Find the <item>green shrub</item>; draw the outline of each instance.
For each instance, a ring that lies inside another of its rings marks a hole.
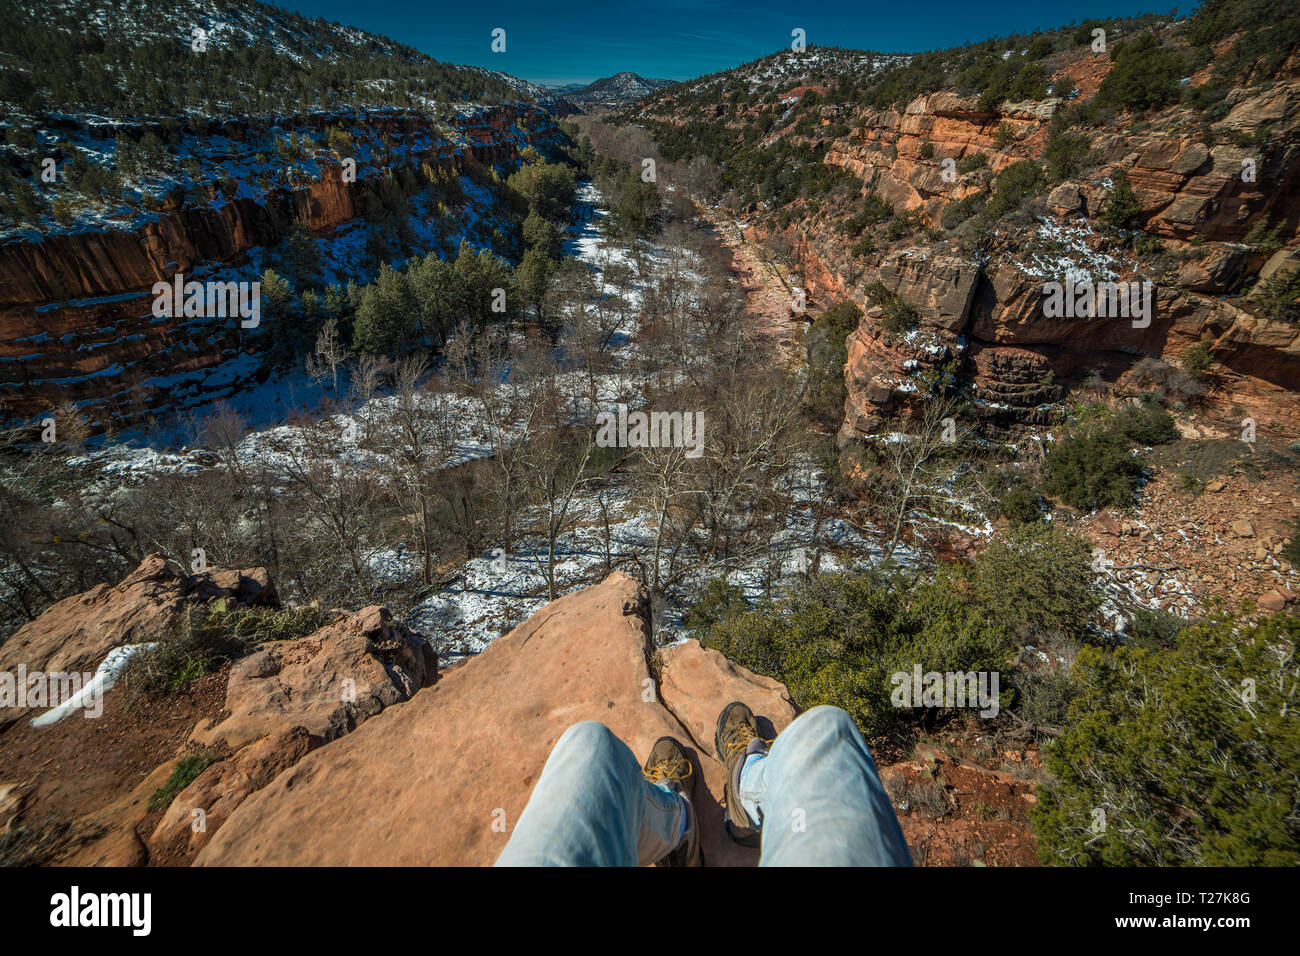
[[[1300,514],[1290,519],[1286,532],[1288,538],[1281,553],[1283,558],[1293,564],[1300,564]]]
[[[1282,248],[1284,244],[1282,233],[1284,224],[1281,220],[1271,224],[1267,217],[1259,220],[1247,233],[1243,239],[1243,243],[1253,246],[1256,251],[1266,256],[1270,256]]]
[[[1022,524],[992,541],[978,561],[974,578],[976,594],[1017,642],[1057,644],[1084,641],[1092,632],[1092,620],[1101,606],[1091,570],[1091,546],[1087,541],[1048,521]]]
[[[48,202],[29,180],[5,168],[0,167],[0,215],[19,224],[39,225],[43,213],[48,207]]]
[[[884,328],[896,334],[903,334],[917,327],[919,320],[919,313],[914,308],[884,286],[882,282],[876,280],[866,288],[866,295],[872,304],[883,309],[884,313],[881,324]]]
[[[1223,616],[1183,629],[1169,650],[1087,647],[1079,653],[1072,673],[1079,690],[1063,734],[1045,751],[1045,765],[1057,778],[1031,809],[1043,862],[1076,865],[1155,865],[1290,866],[1300,857],[1300,819],[1295,812],[1295,768],[1300,765],[1299,679],[1294,652],[1300,632],[1300,617],[1279,614],[1254,622]]]
[[[1143,34],[1136,39],[1113,47],[1111,54],[1114,64],[1099,87],[1096,99],[1101,105],[1138,111],[1161,108],[1177,101],[1180,93],[1179,81],[1186,66],[1184,57],[1176,51],[1161,45],[1152,34]]]
[[[972,172],[977,169],[987,167],[988,161],[986,154],[975,152],[962,157],[956,164],[957,171],[962,174],[966,174]]]
[[[722,620],[737,616],[748,610],[748,605],[742,589],[727,582],[725,576],[719,576],[709,579],[692,602],[689,608],[683,617],[683,626],[691,631],[707,630]]]
[[[1085,135],[1072,133],[1062,133],[1050,137],[1045,147],[1044,158],[1047,164],[1047,174],[1049,181],[1056,182],[1072,177],[1087,165],[1090,152],[1090,141]]]
[[[1150,401],[1145,401],[1141,404],[1124,406],[1115,416],[1112,427],[1131,441],[1144,446],[1151,446],[1165,444],[1178,438],[1178,432],[1172,416],[1163,407]]]
[[[998,671],[1011,651],[1005,632],[980,604],[962,597],[947,573],[913,588],[908,581],[872,572],[824,574],[804,582],[770,608],[743,613],[719,622],[702,634],[702,642],[744,666],[785,682],[796,705],[804,709],[823,704],[841,707],[852,716],[866,736],[880,735],[902,720],[916,717],[916,711],[895,707],[891,699],[893,673],[911,673],[918,663],[924,671]]]
[[[1032,486],[1025,484],[1018,484],[1005,493],[998,502],[998,513],[1017,524],[1042,521],[1043,511],[1040,502],[1040,496]]]
[[[1011,674],[1009,685],[1015,696],[1015,708],[1022,719],[1036,726],[1058,728],[1065,723],[1070,705],[1077,695],[1078,689],[1068,671],[1062,667],[1027,667],[1023,665]]]
[[[942,213],[942,224],[945,229],[954,229],[982,211],[985,207],[985,196],[979,192],[947,204]]]
[[[330,126],[327,131],[327,146],[344,158],[352,156],[355,152],[355,143],[350,133],[340,127]]]
[[[919,156],[923,159],[929,159],[933,158],[935,150],[932,142],[926,141],[921,146],[919,150]]]
[[[1142,207],[1135,194],[1124,170],[1120,170],[1115,173],[1111,192],[1102,206],[1100,216],[1103,221],[1117,229],[1130,230],[1140,228],[1139,215]]]
[[[177,794],[190,784],[207,768],[221,759],[212,750],[203,750],[180,759],[166,782],[153,793],[148,804],[148,811],[163,809],[169,806]]]
[[[1037,163],[1030,161],[1020,161],[1008,167],[999,174],[993,194],[988,203],[986,211],[990,218],[997,219],[1007,213],[1019,208],[1026,199],[1042,190],[1044,183],[1043,174]]]
[[[927,581],[873,571],[823,574],[803,582],[770,606],[723,616],[699,632],[701,642],[748,668],[783,681],[801,709],[827,703],[848,710],[866,736],[882,733],[902,720],[915,719],[917,712],[895,707],[890,698],[895,672],[911,672],[918,663],[924,672],[1004,671],[1018,640],[1075,641],[1087,635],[1100,601],[1088,565],[1088,544],[1048,524],[1028,525],[997,541],[970,567],[943,566]]]
[[[1206,0],[1188,20],[1186,39],[1193,47],[1209,50],[1231,36],[1234,42],[1215,60],[1214,75],[1224,81],[1239,77],[1268,77],[1274,75],[1300,46],[1300,19],[1291,8],[1289,15],[1281,14],[1277,5],[1270,0]]]
[[[1051,54],[1054,49],[1054,42],[1051,37],[1044,35],[1039,35],[1032,40],[1027,48],[1026,54],[1029,59],[1034,60],[1039,60]]]
[[[1255,305],[1269,318],[1277,321],[1300,322],[1300,269],[1279,270],[1279,271],[1259,285],[1250,297],[1250,301]]]
[[[865,197],[861,211],[854,216],[844,220],[839,225],[839,230],[851,236],[856,236],[867,227],[891,218],[894,214],[894,207],[872,190]]]
[[[1079,94],[1079,90],[1074,80],[1069,76],[1064,74],[1056,78],[1052,85],[1052,94],[1063,99],[1071,99]]]
[[[1181,366],[1184,371],[1198,381],[1203,380],[1213,363],[1212,352],[1212,342],[1208,338],[1202,340],[1187,350],[1181,358]]]
[[[170,630],[159,637],[156,647],[131,659],[124,679],[130,693],[160,696],[179,692],[193,680],[229,661],[239,658],[261,643],[276,640],[294,640],[309,635],[331,621],[333,616],[314,606],[307,606],[279,609],[267,607],[231,607],[225,598],[206,604],[194,604],[184,610]]]
[[[1165,610],[1140,608],[1134,612],[1126,633],[1127,642],[1135,646],[1149,648],[1166,648],[1172,646],[1181,632],[1191,623],[1187,620]]]
[[[1045,490],[1074,508],[1087,512],[1109,506],[1127,509],[1131,507],[1139,484],[1148,470],[1143,461],[1131,454],[1129,440],[1118,432],[1094,428],[1062,439],[1054,444],[1044,459]]]

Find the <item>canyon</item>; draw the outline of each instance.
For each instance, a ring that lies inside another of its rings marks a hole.
[[[981,243],[944,224],[945,211],[986,193],[990,178],[1023,161],[1044,161],[1057,114],[1093,97],[1115,63],[1084,48],[1056,56],[1050,82],[1069,77],[1078,90],[1073,97],[982,105],[979,98],[947,90],[919,95],[898,109],[864,109],[836,101],[830,83],[801,79],[814,69],[787,54],[763,73],[740,74],[759,89],[772,72],[787,71],[775,82],[784,112],[776,121],[752,104],[724,120],[706,119],[672,93],[640,104],[628,117],[681,128],[712,120],[736,129],[763,122],[773,128],[763,146],[781,139],[816,156],[891,206],[895,216],[915,216],[912,236],[889,240],[864,255],[838,227],[843,206],[805,203],[778,211],[751,205],[735,216],[744,236],[758,244],[779,240],[793,249],[792,277],[808,294],[810,316],[842,299],[860,304],[866,313],[850,340],[841,446],[881,432],[925,390],[917,383],[943,370],[969,389],[983,435],[1000,441],[1058,420],[1060,396],[1092,373],[1120,389],[1136,385],[1132,370],[1145,358],[1177,366],[1193,347],[1207,346],[1216,370],[1208,394],[1214,416],[1226,426],[1249,416],[1280,437],[1300,437],[1300,416],[1289,394],[1300,387],[1300,331],[1294,322],[1267,318],[1251,308],[1247,280],[1300,269],[1295,243],[1300,214],[1300,64],[1293,57],[1276,83],[1227,89],[1214,119],[1195,108],[1174,105],[1135,122],[1123,114],[1086,131],[1084,168],[1051,185],[1027,216],[998,224]],[[1155,289],[1154,317],[1145,327],[1123,318],[1068,318],[1045,315],[1044,284],[1064,278],[1082,282],[1151,282]],[[1121,247],[1106,239],[1099,224],[1117,175],[1126,175],[1138,203],[1137,226],[1149,237],[1143,249]],[[903,336],[882,329],[883,310],[870,304],[869,286],[877,281],[917,312],[916,328]],[[1262,249],[1257,237],[1271,229],[1276,243]],[[1193,86],[1208,82],[1208,66],[1189,81]]]
[[[460,111],[442,133],[425,118],[392,111],[312,115],[307,127],[292,127],[295,134],[323,133],[329,126],[348,125],[361,154],[394,143],[390,159],[349,180],[344,174],[343,158],[334,149],[325,152],[315,174],[270,186],[263,195],[248,195],[241,187],[231,196],[229,181],[205,183],[199,204],[178,189],[133,221],[35,236],[19,234],[0,244],[0,400],[10,418],[28,419],[72,401],[100,427],[137,421],[143,410],[155,415],[173,406],[175,385],[188,378],[197,394],[217,398],[268,373],[255,359],[266,347],[266,335],[250,334],[233,321],[154,315],[150,291],[156,282],[170,282],[177,273],[220,279],[257,279],[248,265],[249,254],[278,245],[296,223],[325,240],[383,210],[380,192],[391,183],[409,198],[469,171],[516,158],[524,147],[549,145],[559,135],[553,115],[538,106],[516,104]],[[267,138],[269,126],[230,121],[200,132],[215,154],[204,160],[219,169]],[[240,366],[240,377],[204,375],[243,356],[253,359]],[[126,129],[98,124],[84,132],[99,139],[121,135]],[[466,208],[467,222],[492,213],[489,209]],[[366,280],[360,262],[352,262],[353,279]],[[168,136],[166,126],[132,130]],[[290,126],[269,128],[288,136]]]

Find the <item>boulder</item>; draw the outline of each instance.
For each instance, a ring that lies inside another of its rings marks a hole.
[[[1261,595],[1257,600],[1258,606],[1262,609],[1271,612],[1281,611],[1285,609],[1287,602],[1287,597],[1277,590],[1271,590]]]
[[[1078,184],[1066,182],[1055,188],[1047,197],[1047,203],[1054,213],[1063,216],[1080,210],[1085,206]]]
[[[0,645],[0,671],[16,672],[21,663],[28,671],[93,673],[112,649],[125,645],[155,641],[172,627],[180,610],[187,601],[224,598],[239,604],[276,604],[276,592],[263,568],[211,573],[190,577],[173,569],[162,554],[151,554],[116,586],[98,585],[86,592],[58,601]],[[28,708],[0,711],[0,729],[33,712]]]
[[[887,288],[918,309],[923,323],[952,331],[965,325],[980,273],[979,268],[959,257],[946,255],[920,256],[908,251],[888,255],[879,267],[879,279]]]
[[[1184,288],[1203,293],[1223,293],[1231,291],[1238,285],[1246,273],[1247,257],[1241,249],[1221,244],[1212,244],[1205,248],[1201,255],[1184,263],[1177,273],[1177,284]]]
[[[21,662],[30,671],[94,671],[110,650],[121,645],[155,640],[171,623],[185,590],[185,578],[170,568],[161,554],[147,556],[137,569],[115,586],[101,584],[84,593],[59,601],[20,629],[0,647],[0,670],[14,671]]]
[[[552,602],[478,656],[443,676],[434,686],[368,720],[355,731],[311,753],[242,802],[199,853],[198,865],[491,865],[504,846],[558,737],[571,725],[582,720],[601,720],[642,760],[659,735],[674,734],[693,754],[698,774],[695,793],[706,860],[712,865],[754,864],[758,853],[730,842],[722,828],[723,769],[713,752],[713,720],[730,699],[743,699],[779,731],[795,714],[781,684],[758,677],[691,641],[656,651],[651,641],[647,595],[632,578],[616,572],[599,585]]]
[[[311,734],[329,741],[341,736],[390,705],[410,698],[416,691],[433,683],[437,675],[437,655],[423,637],[392,621],[386,609],[375,606],[343,617],[299,640],[269,642],[233,665],[227,686],[225,706],[231,715],[213,726],[195,728],[190,742],[207,747],[221,740],[233,750],[288,727],[302,726]]]
[[[1093,526],[1098,533],[1116,537],[1121,535],[1123,528],[1119,520],[1112,511],[1104,511],[1098,514]]]

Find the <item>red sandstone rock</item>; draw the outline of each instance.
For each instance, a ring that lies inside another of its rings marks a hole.
[[[1257,604],[1261,609],[1272,612],[1277,612],[1285,609],[1287,602],[1286,597],[1280,592],[1276,590],[1271,590],[1261,595],[1257,600]]]
[[[150,837],[149,845],[153,853],[193,855],[198,852],[246,797],[267,784],[284,770],[292,766],[325,741],[300,726],[295,726],[274,733],[245,747],[236,754],[209,767],[175,797]],[[195,829],[196,810],[202,810],[201,825]]]
[[[285,727],[302,726],[311,734],[332,741],[390,705],[410,698],[416,691],[433,683],[437,675],[437,656],[427,642],[404,626],[391,622],[385,609],[372,607],[341,618],[300,640],[268,642],[233,665],[227,686],[226,706],[231,715],[214,726],[196,728],[190,739],[196,744],[211,745],[221,741],[235,750]]]
[[[707,861],[712,864],[754,863],[757,853],[734,845],[722,831],[722,767],[713,755],[712,722],[723,705],[739,696],[780,728],[794,716],[781,685],[755,676],[691,642],[659,651],[659,685],[652,676],[644,594],[630,577],[616,573],[600,585],[554,601],[480,655],[404,703],[387,709],[352,733],[313,752],[242,803],[199,854],[199,864],[491,864],[504,845],[557,738],[569,725],[582,720],[602,720],[642,758],[659,735],[673,734],[694,750],[702,775],[695,792]],[[505,833],[492,828],[504,812]]]

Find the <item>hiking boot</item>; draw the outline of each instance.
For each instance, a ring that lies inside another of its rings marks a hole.
[[[767,753],[767,742],[759,735],[753,712],[742,702],[732,702],[725,707],[719,716],[715,733],[715,747],[719,758],[726,766],[725,801],[725,823],[727,832],[733,841],[748,847],[760,847],[761,821],[750,818],[743,805],[739,794],[740,776],[747,756],[752,753]]]
[[[678,846],[656,864],[673,867],[691,867],[704,865],[696,816],[691,797],[694,784],[693,767],[682,745],[672,736],[663,736],[656,741],[643,767],[643,774],[649,782],[666,784],[683,798],[687,815],[687,828]]]

